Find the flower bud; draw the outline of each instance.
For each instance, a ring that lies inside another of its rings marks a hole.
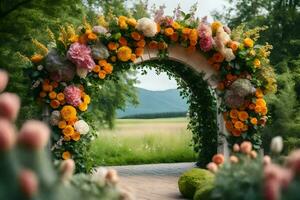
[[[272,152],[277,154],[281,153],[281,152],[283,149],[283,140],[281,136],[276,136],[278,137],[274,137],[271,142],[271,146],[270,148]]]
[[[240,146],[238,144],[234,144],[233,149],[234,152],[239,152],[240,150]]]
[[[119,182],[119,178],[117,174],[117,171],[113,169],[109,169],[106,175],[106,180],[109,182],[113,184],[117,184]]]
[[[252,150],[250,153],[250,157],[254,159],[257,158],[257,152]]]
[[[223,164],[225,159],[223,155],[221,154],[217,154],[213,156],[212,161],[218,165],[219,165]]]
[[[218,167],[216,163],[212,162],[211,162],[209,163],[208,163],[206,167],[207,167],[207,168],[210,172],[215,173],[218,171]]]
[[[234,156],[230,156],[230,158],[229,159],[231,163],[238,163],[239,161],[238,157]]]
[[[251,142],[247,141],[246,141],[242,143],[240,147],[241,148],[241,152],[246,154],[250,154],[250,153],[252,150],[252,146]]]
[[[21,144],[33,150],[39,150],[45,147],[49,139],[50,133],[50,131],[47,125],[42,122],[34,120],[30,120],[26,122],[25,123],[21,129],[18,140],[20,144]]]
[[[18,96],[14,94],[10,93],[4,93],[0,95],[0,117],[3,117],[12,121],[16,120],[19,111],[20,105],[20,100]]]
[[[9,150],[14,146],[16,139],[15,131],[13,127],[10,123],[10,122],[5,119],[0,119],[0,151],[5,151]]]
[[[0,92],[1,92],[6,88],[8,81],[9,77],[8,79],[8,75],[6,71],[2,70],[0,70]]]
[[[28,170],[22,170],[20,176],[19,175],[20,186],[22,191],[26,196],[30,198],[34,196],[38,191],[38,180],[36,176],[32,171]]]
[[[266,166],[272,163],[271,157],[267,155],[263,157],[263,162],[264,166]]]
[[[64,182],[68,182],[71,178],[74,173],[75,168],[75,164],[74,160],[70,159],[66,160],[65,160],[61,163],[60,168],[61,176],[61,180]]]

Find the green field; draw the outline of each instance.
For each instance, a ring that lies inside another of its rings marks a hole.
[[[188,122],[186,118],[169,118],[167,119],[121,119],[117,120],[116,127],[114,130],[106,130],[100,131],[99,136],[93,143],[92,146],[91,153],[96,165],[120,165],[139,164],[158,163],[181,162],[196,161],[195,154],[191,145],[192,134],[186,128]]]

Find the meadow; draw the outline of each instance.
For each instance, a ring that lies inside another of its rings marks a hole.
[[[185,162],[195,161],[196,157],[193,149],[191,140],[192,138],[192,133],[187,130],[187,124],[188,122],[186,118],[165,118],[161,119],[119,119],[117,120],[115,129],[111,130],[103,130],[99,132],[99,136],[92,144],[91,152],[95,165],[100,165],[104,166],[117,165],[144,164],[153,163],[162,163]]]

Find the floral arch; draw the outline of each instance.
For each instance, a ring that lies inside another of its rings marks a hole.
[[[219,22],[208,23],[205,19],[201,21],[187,17],[176,21],[169,17],[164,17],[157,21],[146,18],[138,19],[122,16],[110,18],[107,23],[104,17],[98,17],[99,24],[91,25],[85,21],[82,26],[75,29],[71,24],[61,28],[58,38],[48,29],[49,37],[52,41],[46,46],[36,40],[32,40],[37,47],[37,51],[30,59],[31,68],[30,73],[35,93],[38,99],[50,108],[50,123],[53,128],[53,144],[52,149],[56,159],[67,159],[72,157],[77,163],[78,170],[85,170],[84,159],[87,145],[93,136],[88,123],[84,119],[82,114],[88,110],[89,105],[92,100],[88,93],[89,84],[101,84],[107,79],[113,78],[115,74],[126,71],[134,64],[150,64],[154,60],[162,61],[166,60],[178,62],[187,66],[182,73],[189,82],[191,87],[199,88],[193,91],[195,101],[191,107],[197,110],[198,105],[204,104],[191,118],[190,127],[196,137],[196,141],[204,165],[217,150],[226,154],[227,142],[231,145],[246,140],[250,140],[256,148],[260,148],[259,130],[266,125],[268,112],[264,94],[276,90],[276,81],[268,60],[270,45],[255,45],[260,29],[246,31],[242,25],[233,31]],[[202,81],[206,88],[200,90],[198,81]],[[218,110],[212,109],[215,103]],[[211,111],[216,111],[211,115],[207,114]],[[209,154],[207,149],[213,149]],[[171,67],[167,70],[173,71]]]

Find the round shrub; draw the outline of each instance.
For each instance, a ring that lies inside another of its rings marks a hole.
[[[209,200],[210,198],[211,193],[214,187],[213,182],[212,182],[207,185],[203,187],[198,189],[195,194],[193,198],[193,200]]]
[[[206,187],[209,185],[212,185],[214,181],[214,174],[213,174],[207,170],[198,168],[194,168],[182,174],[179,179],[178,183],[179,189],[181,193],[184,197],[192,199],[196,191]]]

